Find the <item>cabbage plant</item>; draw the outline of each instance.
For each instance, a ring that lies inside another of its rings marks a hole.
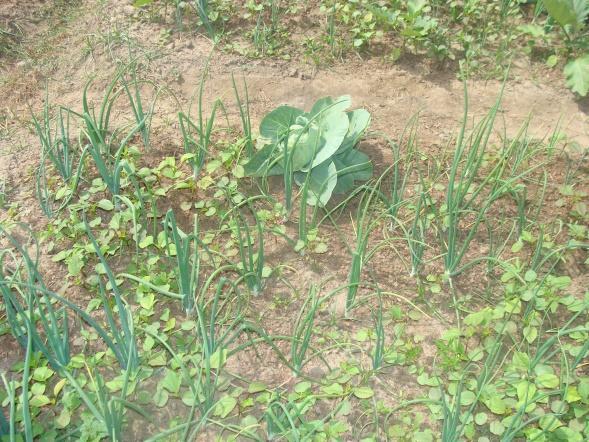
[[[368,156],[355,148],[370,123],[370,115],[365,109],[347,110],[351,105],[350,96],[343,96],[336,99],[329,97],[319,99],[308,113],[291,106],[281,106],[266,115],[260,125],[260,137],[259,142],[262,146],[252,157],[244,167],[246,176],[261,177],[284,174],[287,193],[292,180],[302,188],[308,204],[314,206],[324,206],[334,193],[342,194],[351,190],[357,181],[365,181],[371,177],[373,168]]]

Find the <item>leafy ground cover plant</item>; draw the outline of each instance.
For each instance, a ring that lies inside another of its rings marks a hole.
[[[586,96],[589,91],[589,35],[586,28],[586,19],[589,14],[589,2],[586,0],[544,0],[543,4],[550,16],[561,28],[565,36],[565,41],[567,52],[567,62],[564,68],[564,74],[566,78],[566,84],[571,90],[582,96]]]
[[[364,134],[370,122],[370,114],[362,109],[347,111],[351,104],[350,96],[343,96],[336,99],[328,97],[318,100],[309,112],[289,106],[281,106],[265,116],[260,125],[260,134],[263,146],[249,161],[244,167],[247,176],[264,177],[283,174],[286,194],[286,207],[289,212],[292,206],[292,194],[293,182],[304,189],[304,198],[307,204],[314,206],[325,206],[334,192],[344,194],[352,189],[357,181],[365,181],[372,176],[372,165],[367,155],[354,148]]]

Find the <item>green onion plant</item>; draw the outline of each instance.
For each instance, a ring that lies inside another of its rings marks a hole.
[[[246,141],[245,145],[247,157],[251,158],[254,152],[254,149],[252,133],[250,116],[249,97],[247,83],[243,78],[243,82],[244,96],[242,100],[232,72],[232,82],[234,93],[239,110],[243,130]]]
[[[107,277],[109,287],[116,306],[116,313],[118,317],[118,321],[115,320],[115,312],[111,306],[111,298],[107,292],[107,286],[99,275],[98,286],[100,296],[107,321],[115,342],[111,347],[122,367],[127,370],[135,370],[139,364],[139,359],[132,313],[129,306],[124,300],[116,279],[93,234],[85,218],[84,220],[85,230],[87,235],[102,266]]]
[[[40,162],[35,175],[35,188],[37,197],[44,213],[48,218],[52,218],[60,211],[67,206],[74,194],[81,177],[86,150],[79,150],[72,145],[70,138],[70,113],[66,108],[60,107],[55,122],[56,128],[52,129],[48,91],[46,95],[41,121],[31,112],[34,127],[40,142],[41,149],[40,154]],[[51,180],[50,173],[47,168],[48,164],[57,172],[66,188],[63,195],[56,195],[55,190],[50,188],[49,184]],[[57,204],[58,198],[63,200]]]
[[[255,296],[259,295],[263,289],[263,276],[265,260],[264,247],[264,237],[263,224],[259,219],[255,210],[252,206],[250,200],[246,200],[229,212],[239,248],[240,263],[236,267],[236,271],[241,275],[241,279],[245,280],[247,286],[250,292]],[[255,239],[248,221],[240,209],[245,205],[248,206],[253,218],[257,234]],[[254,251],[254,246],[257,242],[257,251]]]
[[[295,376],[299,376],[304,366],[308,362],[307,351],[309,350],[311,338],[313,334],[315,318],[322,301],[318,296],[318,290],[316,286],[311,286],[309,293],[298,314],[294,324],[294,331],[291,343],[290,353],[292,370]]]
[[[56,371],[61,371],[70,361],[69,333],[69,322],[66,307],[72,311],[97,332],[111,350],[123,368],[129,361],[136,366],[136,347],[133,340],[133,330],[126,320],[131,315],[122,302],[120,293],[111,271],[99,249],[97,249],[112,286],[115,294],[119,316],[123,318],[120,322],[127,325],[125,330],[119,331],[113,318],[114,314],[109,302],[105,302],[104,288],[101,282],[101,292],[103,299],[103,306],[111,331],[115,338],[114,342],[104,328],[94,319],[82,309],[70,301],[46,288],[38,269],[38,256],[31,258],[23,246],[13,237],[3,231],[21,257],[24,264],[18,265],[15,254],[5,250],[0,253],[0,289],[6,312],[8,322],[17,341],[26,349],[30,340],[33,351],[40,351]],[[86,223],[87,233],[94,245],[98,246]],[[55,301],[63,306],[57,310],[54,306]],[[6,262],[7,257],[10,257],[13,264]]]
[[[121,175],[124,170],[133,181],[134,170],[128,161],[122,158],[128,143],[139,132],[145,132],[146,122],[150,115],[137,110],[138,103],[133,104],[134,114],[143,116],[142,120],[137,121],[130,131],[118,142],[122,129],[120,128],[110,133],[110,118],[114,103],[125,88],[115,89],[127,69],[122,67],[106,89],[98,114],[89,105],[87,96],[92,80],[86,83],[83,94],[83,110],[81,114],[71,111],[82,119],[83,127],[82,132],[87,142],[86,148],[91,156],[99,174],[107,186],[118,206],[116,198],[120,193],[121,187]]]
[[[198,292],[201,269],[201,256],[199,235],[198,218],[194,216],[194,223],[193,232],[187,235],[178,227],[173,210],[169,208],[164,220],[164,230],[167,250],[169,255],[173,256],[171,245],[176,257],[176,263],[175,270],[178,283],[179,293],[182,298],[182,304],[185,311],[189,314],[193,312],[195,301],[195,297]]]
[[[208,71],[209,61],[212,54],[207,61],[202,74],[198,92],[198,99],[197,122],[195,123],[191,118],[190,113],[178,112],[178,119],[182,136],[185,155],[189,156],[195,179],[197,178],[204,165],[210,150],[212,132],[218,108],[223,107],[222,102],[217,99],[214,103],[208,118],[205,118],[204,112],[203,101],[204,88]]]
[[[209,4],[208,0],[193,0],[193,7],[197,13],[199,18],[202,23],[209,37],[215,42],[217,37],[215,30],[211,21],[209,17]]]
[[[371,233],[382,221],[387,216],[389,212],[385,211],[377,215],[374,214],[373,202],[377,199],[381,200],[385,199],[378,189],[379,189],[381,181],[387,172],[385,172],[377,181],[374,185],[370,186],[366,185],[362,194],[356,215],[355,225],[354,225],[356,240],[354,249],[351,251],[352,259],[348,276],[348,283],[346,299],[346,317],[356,304],[356,299],[359,288],[361,284],[361,277],[363,269],[367,262],[376,252],[381,245],[369,250],[368,245]]]
[[[307,440],[306,436],[311,435],[303,435],[303,429],[306,425],[305,413],[310,406],[314,398],[308,397],[299,402],[289,400],[285,402],[279,397],[275,397],[268,407],[264,414],[264,420],[266,424],[267,440],[277,440],[300,441]]]
[[[40,122],[31,110],[33,124],[41,145],[41,157],[42,161],[49,160],[57,172],[67,184],[75,173],[75,164],[77,152],[70,140],[70,112],[66,109],[60,106],[59,108],[55,123],[55,130],[52,129],[52,125],[48,92],[46,88],[45,102],[43,108],[43,114]]]
[[[64,376],[77,392],[89,411],[102,427],[105,434],[111,442],[121,442],[126,440],[123,434],[123,429],[125,410],[130,409],[146,418],[148,417],[146,412],[140,407],[127,400],[131,370],[124,370],[123,383],[120,396],[113,396],[107,389],[103,378],[100,373],[96,372],[94,374],[87,368],[93,391],[91,394],[87,393],[69,370],[63,370]],[[129,359],[127,366],[132,362]]]
[[[16,440],[16,412],[17,414],[16,405],[16,383],[12,380],[7,380],[5,372],[0,375],[4,387],[5,396],[5,401],[8,405],[8,419],[5,415],[4,412],[0,411],[0,438],[12,441]]]
[[[374,322],[374,328],[376,339],[371,353],[372,367],[374,372],[376,372],[382,368],[384,360],[385,334],[382,311],[382,303],[380,299],[380,290],[378,290],[379,298],[379,304],[376,310],[372,314]]]
[[[479,176],[490,144],[489,140],[493,130],[496,116],[500,105],[501,95],[487,115],[475,128],[471,135],[466,137],[466,127],[468,111],[468,98],[465,86],[465,108],[463,124],[457,138],[454,156],[451,164],[446,195],[446,217],[438,214],[437,218],[443,220],[443,224],[438,230],[442,235],[443,240],[445,273],[451,286],[454,277],[475,263],[461,265],[471,242],[478,231],[478,227],[485,219],[491,206],[500,199],[513,191],[519,181],[540,166],[528,166],[524,164],[525,169],[511,169],[513,163],[522,164],[517,158],[522,158],[521,149],[527,149],[526,144],[519,141],[519,137],[509,143],[504,144],[493,167],[483,176]],[[466,226],[466,232],[462,231]]]
[[[154,109],[160,92],[152,82],[144,81],[139,81],[137,77],[137,62],[133,60],[125,69],[125,71],[130,71],[130,82],[125,77],[125,75],[121,75],[120,81],[129,101],[133,114],[135,120],[135,124],[141,136],[145,150],[150,148],[150,140],[151,126],[154,114]],[[141,93],[141,86],[144,84],[151,84],[155,90],[155,94],[147,112],[145,112]]]
[[[46,294],[46,289],[42,277],[39,272],[39,247],[28,226],[22,226],[33,240],[33,249],[36,255],[32,258],[27,251],[24,244],[20,244],[16,237],[10,234],[0,227],[0,231],[19,254],[10,253],[6,250],[0,252],[0,288],[8,322],[16,339],[25,350],[30,343],[32,351],[41,351],[55,370],[69,363],[70,357],[68,316],[65,308],[55,308],[51,299]],[[13,268],[9,270],[10,264],[5,262],[6,257],[11,258]]]

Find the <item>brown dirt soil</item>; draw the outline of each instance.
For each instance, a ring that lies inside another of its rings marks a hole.
[[[165,156],[180,157],[182,150],[176,116],[180,107],[187,109],[197,93],[205,61],[212,51],[211,41],[193,33],[175,33],[164,42],[159,40],[164,25],[142,19],[129,2],[120,0],[88,1],[70,11],[68,17],[52,27],[31,17],[45,17],[48,1],[4,0],[0,6],[0,20],[19,24],[24,32],[20,44],[31,49],[24,55],[0,59],[0,180],[5,182],[8,203],[15,206],[17,220],[27,222],[37,231],[48,225],[34,196],[34,171],[39,159],[39,144],[30,124],[29,105],[36,113],[41,111],[47,81],[50,102],[80,109],[83,87],[91,77],[90,100],[97,101],[112,77],[117,61],[126,59],[129,45],[134,55],[141,56],[142,76],[165,88],[158,99],[152,134],[153,149],[143,161],[154,166]],[[204,101],[208,107],[217,97],[225,103],[230,126],[239,127],[239,117],[234,101],[231,76],[248,81],[252,126],[256,129],[263,115],[281,103],[308,108],[318,97],[351,94],[354,106],[367,108],[372,115],[371,131],[398,141],[411,116],[419,112],[418,148],[432,158],[450,144],[462,119],[464,104],[463,84],[453,72],[432,70],[424,63],[393,65],[377,59],[360,60],[352,59],[321,69],[300,63],[269,59],[251,60],[232,54],[217,52],[211,57]],[[539,139],[550,137],[560,119],[559,131],[570,141],[589,146],[589,100],[576,98],[553,73],[521,60],[515,65],[505,86],[495,138],[514,136],[527,118],[531,117],[530,135]],[[291,289],[280,283],[271,283],[263,295],[252,300],[251,311],[258,313],[270,334],[287,334],[310,284],[326,280],[325,292],[346,283],[349,263],[346,240],[327,227],[319,232],[322,239],[330,244],[327,254],[300,256],[280,243],[268,243],[270,264],[286,264],[298,270],[287,276],[301,295],[284,308],[273,306],[275,298],[287,298]],[[414,310],[407,300],[425,309],[429,306],[418,295],[417,285],[392,245],[376,253],[366,269],[391,293],[385,300],[385,308],[397,304],[405,311]],[[293,383],[292,376],[273,353],[264,348],[243,352],[229,362],[228,371],[276,386]],[[434,302],[438,316],[423,316],[406,329],[407,336],[423,339],[422,366],[432,366],[436,350],[435,341],[454,319],[449,293],[441,293]],[[495,102],[502,86],[499,81],[468,80],[469,121],[479,120]],[[360,306],[353,321],[341,321],[342,297],[336,296],[320,318],[334,324],[348,337],[372,323],[369,305]],[[418,388],[401,366],[382,378],[386,390],[395,392],[398,397],[411,397]],[[387,144],[375,138],[360,145],[374,161],[376,170],[384,170],[393,158]],[[457,279],[458,292],[475,299],[489,286],[476,270]],[[42,250],[41,265],[51,269],[48,285],[56,289],[63,285],[64,269],[51,261],[51,255]],[[560,157],[550,169],[548,202],[558,199],[557,186],[563,176],[564,163]],[[6,335],[0,338],[0,360],[10,362],[17,351]],[[342,232],[353,239],[353,210],[347,209],[340,218]],[[346,351],[332,351],[325,358],[334,366],[352,357]],[[315,359],[308,366],[309,377],[321,376],[325,367]],[[472,256],[479,256],[486,244],[484,234],[473,243]],[[439,259],[427,267],[425,273],[442,274]],[[170,205],[187,197],[175,195],[167,201]],[[75,293],[76,300],[87,301],[84,293]],[[8,218],[8,211],[0,208],[0,219]],[[578,185],[589,192],[587,180]],[[367,287],[358,296],[372,294]],[[375,242],[385,235],[376,231]],[[0,363],[0,372],[11,364]],[[117,109],[113,120],[125,110]],[[183,223],[192,219],[187,214]]]

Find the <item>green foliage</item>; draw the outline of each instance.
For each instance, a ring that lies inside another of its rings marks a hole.
[[[85,156],[88,151],[74,148],[70,140],[70,111],[60,106],[55,123],[55,130],[53,129],[47,90],[46,92],[43,114],[41,121],[31,112],[34,127],[41,145],[40,160],[36,175],[36,195],[43,211],[47,217],[51,218],[68,205],[74,195],[81,177]],[[49,184],[52,179],[51,172],[58,172],[61,186],[56,193]],[[53,168],[48,171],[48,166]]]
[[[356,181],[365,181],[372,176],[372,166],[367,156],[354,148],[368,127],[370,119],[368,112],[362,109],[345,112],[352,102],[347,95],[335,100],[329,97],[318,100],[308,113],[290,106],[281,106],[265,116],[260,125],[260,135],[263,139],[264,145],[249,161],[244,167],[247,176],[264,177],[275,175],[284,175],[287,195],[287,209],[289,209],[292,185],[292,181],[304,189],[307,204],[323,206],[328,202],[333,193],[346,193],[353,189]]]
[[[198,220],[195,215],[193,231],[191,234],[186,234],[178,227],[174,213],[171,208],[166,214],[164,221],[164,226],[163,230],[165,236],[167,253],[171,256],[175,256],[176,260],[175,270],[180,294],[182,298],[183,309],[190,314],[194,308],[195,297],[198,292],[200,273],[200,258],[201,254],[199,240],[199,235]]]
[[[55,369],[67,365],[70,359],[69,328],[67,313],[63,307],[56,310],[53,300],[49,297],[42,277],[39,271],[39,246],[29,229],[25,225],[25,232],[34,240],[31,248],[35,254],[33,258],[27,252],[28,244],[21,244],[15,236],[9,234],[0,227],[0,231],[16,250],[17,254],[10,253],[8,248],[0,253],[0,289],[7,318],[14,336],[23,348],[41,352]]]
[[[81,119],[81,139],[96,156],[67,207],[48,223],[40,236],[41,252],[55,264],[47,268],[10,219],[1,221],[6,234],[0,242],[0,340],[18,342],[24,352],[10,354],[0,390],[0,438],[11,440],[125,440],[139,436],[148,441],[217,438],[232,440],[436,440],[588,440],[589,380],[584,371],[589,353],[588,298],[579,282],[589,246],[582,160],[570,149],[564,183],[555,182],[559,209],[541,213],[550,180],[558,180],[560,139],[555,132],[549,140],[536,140],[527,135],[528,121],[517,134],[498,132],[499,101],[471,131],[467,105],[455,145],[443,152],[417,148],[417,118],[412,119],[398,140],[378,139],[373,143],[383,147],[379,179],[357,186],[372,176],[372,164],[356,147],[371,118],[365,110],[349,111],[349,97],[319,100],[309,112],[283,105],[261,120],[259,150],[254,149],[247,87],[234,86],[242,134],[227,126],[212,136],[216,102],[211,117],[204,117],[203,80],[198,95],[199,115],[180,114],[184,157],[171,156],[153,164],[155,149],[145,156],[132,143],[148,145],[153,106],[148,112],[139,93],[146,85],[130,71],[118,72],[95,109],[84,93],[82,113],[63,113],[64,131],[68,133],[67,116]],[[408,41],[427,43],[437,31],[417,32],[442,10],[457,9],[456,21],[479,14],[488,1],[445,4],[417,1],[376,5],[399,6],[400,20],[394,28]],[[298,237],[283,205],[244,178],[244,170],[267,185],[269,175],[283,175],[289,200],[299,198]],[[244,7],[254,15],[285,13],[296,4],[249,1]],[[130,125],[113,131],[120,97],[127,107]],[[127,161],[129,178],[114,186],[118,162]],[[347,194],[334,208],[323,209],[337,191]],[[375,2],[346,2],[352,14]],[[48,170],[62,178],[47,156]]]
[[[570,26],[574,32],[575,31],[585,26],[585,20],[589,12],[589,5],[587,0],[543,0],[543,4],[548,12],[560,26],[565,27]]]
[[[560,26],[566,38],[567,52],[568,61],[564,68],[564,74],[567,86],[574,92],[584,97],[589,91],[589,42],[589,38],[584,31],[586,27],[586,20],[589,13],[589,2],[586,0],[544,0],[543,4],[550,15]]]
[[[564,72],[567,86],[573,91],[584,97],[589,91],[589,54],[585,54],[579,58],[569,61],[564,68]]]

